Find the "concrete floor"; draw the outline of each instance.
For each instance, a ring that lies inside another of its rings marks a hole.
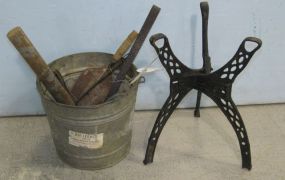
[[[1,144],[0,153],[0,180],[13,179],[23,179],[27,180],[38,179],[65,179],[69,180],[92,179],[168,179],[182,180],[195,179],[248,179],[252,180],[271,179],[285,179],[285,104],[274,105],[243,106],[239,108],[245,122],[249,136],[251,145],[253,169],[249,171],[241,168],[241,161],[240,152],[236,137],[232,128],[220,111],[216,108],[204,108],[201,112],[201,118],[198,119],[193,117],[193,109],[181,110],[176,110],[165,127],[159,141],[155,156],[154,163],[146,166],[142,163],[146,147],[146,143],[153,124],[158,112],[154,111],[136,112],[134,117],[133,138],[131,151],[127,158],[113,167],[107,169],[94,171],[87,171],[74,169],[63,163],[58,158],[49,132],[49,128],[46,117],[24,117],[0,118],[0,140]]]

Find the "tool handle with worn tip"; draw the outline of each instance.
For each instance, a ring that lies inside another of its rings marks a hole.
[[[8,32],[7,36],[8,38],[29,65],[31,68],[35,73],[38,78],[45,86],[48,91],[57,102],[70,105],[75,105],[71,96],[62,85],[58,79],[56,77],[51,69],[50,69],[32,43],[21,28],[17,27],[15,28]]]

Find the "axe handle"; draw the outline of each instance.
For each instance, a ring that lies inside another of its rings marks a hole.
[[[32,43],[21,28],[17,27],[15,28],[8,32],[7,36],[8,38],[12,43],[25,60],[31,68],[35,73],[39,80],[44,84],[46,88],[53,97],[57,102],[70,105],[75,105],[71,96],[56,77],[51,69],[50,69]]]

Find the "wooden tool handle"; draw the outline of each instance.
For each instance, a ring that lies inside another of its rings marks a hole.
[[[35,73],[40,81],[44,84],[46,88],[54,98],[56,101],[62,103],[70,105],[74,105],[74,103],[71,96],[70,95],[61,84],[52,71],[45,62],[31,42],[20,27],[17,27],[8,32],[7,36],[12,43],[32,69]]]
[[[113,56],[114,59],[117,60],[121,59],[123,56],[131,46],[135,40],[137,38],[138,34],[136,31],[132,31],[119,47]]]
[[[15,47],[23,57],[32,69],[36,74],[41,81],[42,79],[42,75],[49,69],[47,64],[44,61],[38,52],[35,48],[32,43],[28,38],[20,27],[17,27],[8,32],[7,36],[11,42],[12,42]]]

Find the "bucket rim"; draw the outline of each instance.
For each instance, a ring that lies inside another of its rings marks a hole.
[[[39,81],[38,79],[36,83],[37,84],[37,88],[40,94],[41,98],[44,98],[45,100],[58,106],[69,108],[75,108],[88,109],[92,109],[107,105],[112,103],[116,101],[120,98],[124,97],[128,95],[128,92],[124,93],[122,93],[115,95],[109,100],[105,102],[99,104],[93,105],[86,105],[80,106],[64,104],[56,101],[50,98],[49,98],[45,95],[44,95],[42,91],[43,91]],[[130,92],[131,90],[131,89],[136,88],[135,84],[130,86]]]
[[[36,86],[37,90],[42,98],[43,98],[47,101],[56,105],[59,106],[67,108],[75,108],[88,109],[92,109],[107,105],[112,103],[116,101],[120,98],[127,96],[129,92],[121,93],[119,93],[110,98],[111,99],[107,101],[99,104],[93,105],[88,105],[80,106],[64,104],[59,102],[57,102],[53,99],[52,98],[48,98],[44,93],[42,88],[42,84],[37,77],[36,82]],[[71,56],[86,54],[94,54],[94,53],[98,54],[102,54],[109,55],[112,57],[113,54],[104,52],[80,52],[76,53],[63,56],[52,61],[53,62],[48,63],[48,66],[51,67],[58,61],[64,58]],[[130,89],[129,91],[133,90],[132,89],[137,87],[139,83],[137,82],[133,84],[132,85],[128,84]],[[136,71],[137,68],[133,63],[132,65]],[[129,82],[126,80],[122,80],[127,83]]]

